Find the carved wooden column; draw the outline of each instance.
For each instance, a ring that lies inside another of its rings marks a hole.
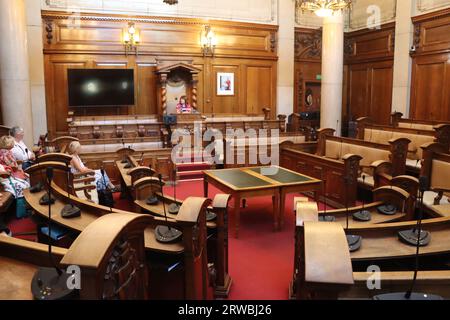
[[[161,98],[161,113],[162,115],[166,113],[167,105],[167,74],[165,73],[161,73],[160,76],[161,92],[160,90]]]
[[[198,74],[192,74],[191,89],[191,106],[195,109],[197,110],[197,90],[198,78]]]

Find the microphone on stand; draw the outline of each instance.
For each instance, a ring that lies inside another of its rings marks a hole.
[[[428,178],[425,176],[421,176],[419,179],[419,192],[420,206],[418,210],[419,214],[417,222],[416,227],[408,230],[399,231],[398,233],[399,239],[407,244],[414,246],[424,246],[428,245],[431,239],[431,235],[430,232],[421,229],[421,226],[423,214],[423,199],[424,193],[428,187]]]
[[[48,204],[48,224],[47,224],[49,235],[48,251],[51,267],[52,268],[42,267],[37,270],[33,277],[31,285],[31,289],[34,299],[41,300],[48,300],[67,299],[74,293],[74,289],[69,289],[67,285],[69,277],[73,276],[64,272],[58,266],[53,259],[52,250],[51,225],[52,227],[51,216],[51,201]],[[53,168],[49,166],[46,170],[47,183],[48,185],[47,191],[48,197],[50,200],[52,191],[51,186],[51,182],[53,178]]]
[[[168,211],[172,214],[178,214],[179,209],[180,207],[177,203],[176,194],[177,176],[177,171],[176,167],[174,167],[173,172],[173,191],[174,189],[173,201],[169,207]]]
[[[121,161],[122,164],[124,164],[128,162],[125,156]],[[125,148],[126,148],[125,145],[123,137],[121,140],[122,142],[122,147]]]
[[[177,240],[182,236],[182,232],[176,229],[169,226],[161,225],[160,225],[155,228],[155,234],[156,240],[160,242],[165,243],[173,242]],[[165,221],[168,222],[165,204],[164,199],[163,188],[162,177],[159,173],[158,177],[160,184],[162,197],[163,199],[163,206]]]
[[[71,198],[69,189],[74,187],[73,186],[73,182],[71,186],[70,181],[70,177],[69,179],[70,171],[69,166],[70,165],[66,164],[67,172],[67,191],[68,201],[69,203],[65,205],[62,209],[60,213],[62,218],[72,218],[81,216],[81,209],[74,205],[73,206],[73,202]]]
[[[159,202],[158,198],[155,193],[153,183],[152,183],[150,187],[151,187],[151,192],[150,196],[146,199],[146,203],[149,205],[157,205]],[[150,170],[151,169],[151,165],[149,165]],[[160,180],[160,184],[162,185],[162,183]]]
[[[424,193],[428,188],[428,177],[424,176],[419,176],[419,191],[420,203],[419,214],[416,227],[412,229],[408,230],[399,231],[398,234],[400,240],[408,244],[416,246],[414,273],[410,288],[405,292],[401,292],[382,294],[373,297],[376,300],[443,300],[442,296],[423,293],[413,292],[414,287],[417,279],[417,275],[419,267],[419,253],[420,247],[428,245],[431,239],[431,235],[430,232],[422,230],[423,206],[423,199]]]
[[[327,209],[327,191],[326,184],[327,180],[322,178],[322,180],[324,184],[324,206],[323,215],[319,216],[319,221],[328,222],[333,222],[336,220],[335,216],[326,215]]]
[[[347,241],[349,248],[349,252],[353,252],[357,250],[361,247],[362,241],[362,237],[359,235],[352,235],[347,233],[349,229],[349,215],[348,194],[348,188],[349,182],[348,177],[345,177],[344,179],[346,194],[346,229],[345,229]]]
[[[370,211],[364,209],[365,204],[365,200],[363,196],[362,203],[362,208],[361,210],[354,213],[353,214],[353,218],[354,220],[366,222],[371,220],[371,215]],[[363,186],[365,183],[365,179],[366,177],[363,173],[362,177],[363,181]]]

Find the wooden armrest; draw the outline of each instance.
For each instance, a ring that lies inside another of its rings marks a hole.
[[[348,245],[344,231],[341,225],[337,223],[329,223],[306,221],[304,226],[305,266],[305,280],[308,285],[319,285],[318,290],[331,290],[335,285],[336,287],[354,284],[351,260]]]
[[[89,184],[85,185],[79,186],[74,187],[75,192],[76,191],[89,190],[95,190],[96,188],[96,186],[94,185]]]
[[[434,192],[441,193],[450,192],[450,188],[440,187],[431,187],[430,190]]]
[[[382,160],[377,160],[373,162],[372,162],[370,166],[372,169],[374,174],[381,173],[391,173],[392,165],[392,163],[388,161]]]
[[[229,200],[231,196],[230,194],[216,194],[214,198],[212,203],[212,207],[215,209],[226,209],[228,205]]]
[[[95,178],[93,177],[83,177],[85,178],[75,179],[73,181],[74,184],[78,183],[82,184],[83,182],[84,184],[94,182],[95,180]]]
[[[73,173],[73,177],[76,178],[77,178],[89,175],[95,175],[95,173],[92,169],[91,171],[89,171],[81,173],[82,172],[78,173]]]
[[[309,221],[318,222],[318,207],[316,202],[304,201],[303,197],[298,197],[293,201],[296,201],[296,226],[304,226],[304,222]]]

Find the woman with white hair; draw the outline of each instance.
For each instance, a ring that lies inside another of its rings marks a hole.
[[[22,164],[22,169],[24,170],[34,164],[35,155],[26,145],[23,140],[24,136],[24,130],[20,127],[16,126],[11,128],[10,134],[15,140],[14,146],[11,151],[15,159]]]
[[[68,151],[72,158],[71,163],[71,169],[72,173],[84,173],[95,172],[95,181],[98,192],[99,191],[107,189],[113,190],[115,187],[111,182],[109,178],[105,172],[103,176],[100,170],[93,170],[86,167],[78,155],[81,151],[81,145],[78,141],[74,141],[69,144]]]

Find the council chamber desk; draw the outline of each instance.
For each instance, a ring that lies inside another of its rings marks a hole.
[[[321,181],[311,177],[277,166],[265,166],[263,167],[256,167],[210,170],[203,171],[204,179],[204,196],[208,198],[208,184],[210,183],[225,193],[231,194],[234,199],[235,217],[235,237],[237,238],[239,234],[240,210],[240,200],[245,198],[271,195],[273,203],[274,227],[274,231],[279,230],[283,227],[284,221],[285,195],[289,193],[314,191],[316,201],[318,196],[318,192],[321,188]]]

